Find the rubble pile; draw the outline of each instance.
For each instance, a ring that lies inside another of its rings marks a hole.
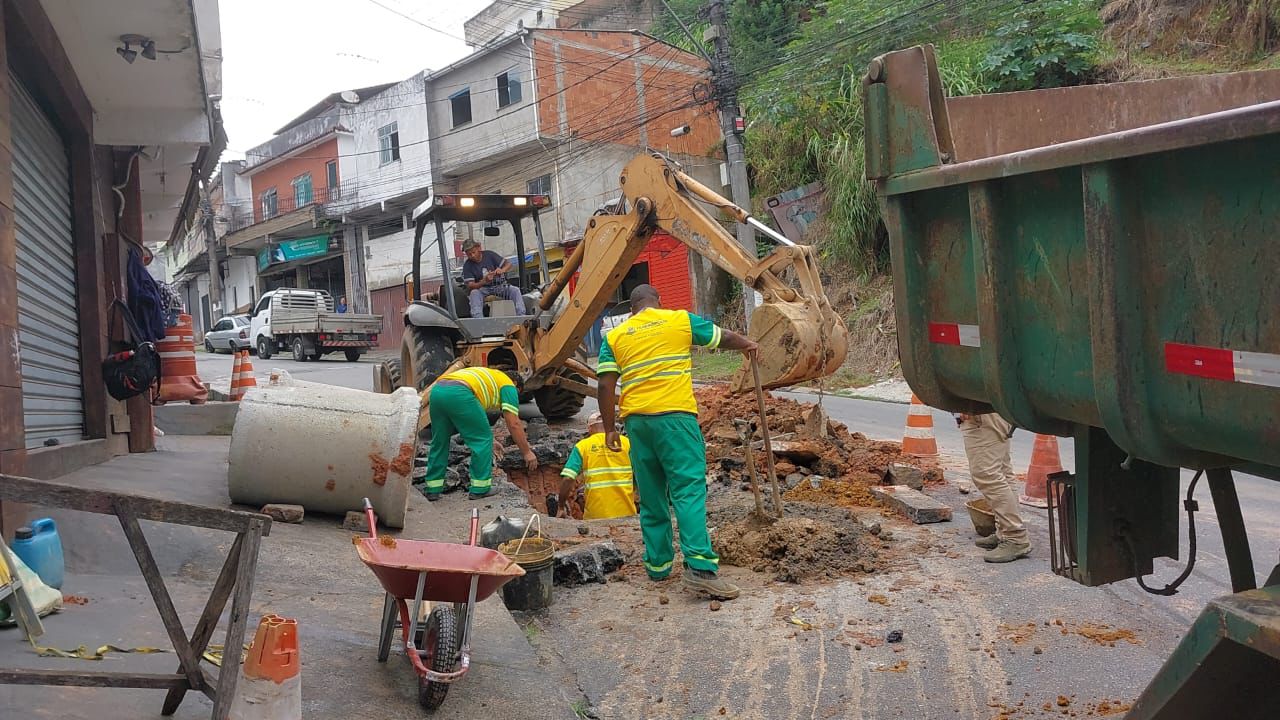
[[[881,566],[875,537],[846,509],[811,503],[787,503],[784,517],[779,520],[757,518],[751,508],[741,505],[713,509],[708,516],[713,530],[713,544],[723,563],[770,574],[778,581],[796,583],[813,579],[834,578],[855,574],[876,572]]]
[[[903,453],[898,443],[871,440],[859,433],[850,433],[845,425],[828,419],[817,405],[769,395],[766,399],[766,410],[779,481],[786,486],[785,498],[846,507],[873,507],[879,505],[868,489],[882,483],[887,470],[895,464],[921,467],[924,484],[940,484],[944,480],[940,469]],[[731,395],[725,386],[708,386],[695,390],[700,411],[699,422],[707,442],[709,482],[713,485],[749,489],[743,446],[735,420],[744,419],[758,426],[758,408],[755,395]],[[752,437],[757,471],[764,482],[766,475],[762,436],[757,426]]]

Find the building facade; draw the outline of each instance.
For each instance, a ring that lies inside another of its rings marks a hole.
[[[346,111],[343,122],[351,130],[352,152],[340,158],[340,167],[346,190],[332,209],[341,220],[345,246],[348,250],[348,301],[358,312],[373,312],[373,295],[401,294],[410,265],[413,242],[412,210],[429,196],[432,179],[428,116],[423,71],[372,96]],[[423,271],[426,276],[440,275],[438,253],[425,253]],[[399,331],[382,334],[385,342],[399,344]],[[378,306],[386,305],[383,297]]]
[[[126,270],[131,254],[145,259],[145,247],[183,235],[197,208],[199,183],[210,174],[226,142],[212,97],[220,94],[220,35],[216,0],[170,3],[151,0],[87,3],[70,0],[1,0],[0,33],[4,45],[0,73],[0,412],[0,473],[48,478],[127,452],[154,449],[152,411],[145,396],[122,403],[108,396],[102,379],[101,360],[126,338],[112,301],[130,298]],[[119,37],[129,34],[142,35],[166,52],[162,62],[142,56]],[[12,504],[0,504],[0,524],[7,533],[24,510]]]
[[[657,149],[682,164],[688,172],[714,188],[721,186],[721,135],[712,109],[694,99],[694,87],[709,77],[705,60],[638,32],[532,28],[505,37],[426,78],[434,186],[441,192],[478,193],[545,193],[552,197],[552,207],[541,217],[543,236],[549,245],[571,244],[580,240],[591,214],[620,195],[619,172],[638,153]],[[501,237],[484,237],[478,224],[460,224],[456,231],[458,241],[474,238],[507,256],[514,252],[514,233],[503,227]],[[709,305],[711,268],[698,257],[690,257],[687,273],[697,306]],[[532,224],[526,221],[525,238],[533,238]]]

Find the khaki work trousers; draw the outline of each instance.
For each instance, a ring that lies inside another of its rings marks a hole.
[[[994,515],[999,539],[1022,543],[1029,542],[1027,532],[1018,511],[1018,499],[1015,487],[1016,480],[1010,457],[1010,437],[1013,426],[996,413],[969,416],[960,426],[973,483],[990,504]]]

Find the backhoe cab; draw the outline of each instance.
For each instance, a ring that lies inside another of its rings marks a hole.
[[[453,367],[480,365],[504,369],[518,382],[524,400],[534,399],[544,415],[551,418],[571,417],[581,409],[583,393],[553,387],[542,392],[540,383],[530,383],[529,351],[534,333],[549,326],[553,315],[539,308],[540,289],[550,277],[538,211],[551,206],[547,195],[434,194],[413,211],[415,230],[412,270],[406,278],[410,304],[406,310],[400,362],[385,368],[386,375],[375,382],[388,391],[404,384],[421,392],[437,377]],[[509,282],[524,298],[525,315],[516,315],[506,303],[486,301],[484,317],[471,317],[465,277],[449,270],[451,249],[446,247],[446,227],[451,223],[483,223],[484,239],[499,237],[506,226],[514,237],[515,250]],[[437,292],[423,294],[422,259],[426,252],[438,253],[439,267],[446,269],[447,278]],[[532,219],[536,248],[527,248],[524,220]],[[424,236],[433,230],[435,239],[424,242]],[[528,261],[534,252],[537,258],[536,266]]]

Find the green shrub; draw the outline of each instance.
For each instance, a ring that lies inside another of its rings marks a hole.
[[[1093,0],[1041,0],[1020,6],[1010,21],[1001,26],[995,33],[995,43],[982,64],[982,69],[994,78],[994,91],[1011,91],[1068,86],[1086,83],[1095,71],[1102,27],[1098,12],[1098,3]]]

